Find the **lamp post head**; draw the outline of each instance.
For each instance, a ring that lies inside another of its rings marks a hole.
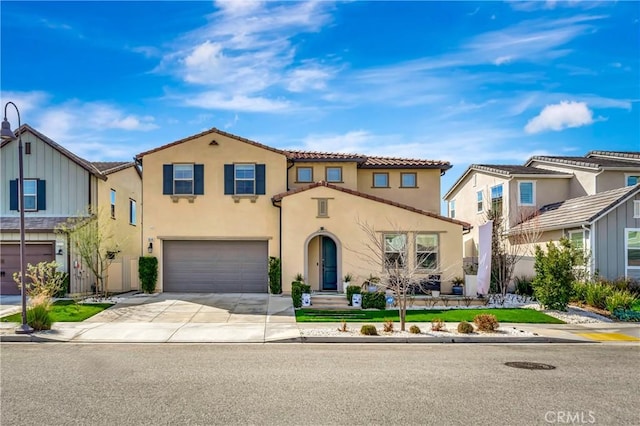
[[[5,140],[13,140],[17,139],[14,133],[11,129],[10,123],[8,121],[6,117],[5,117],[2,123],[0,137],[0,139]]]

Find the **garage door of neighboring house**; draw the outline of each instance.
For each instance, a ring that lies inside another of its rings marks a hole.
[[[0,244],[0,294],[7,295],[20,295],[20,289],[13,279],[13,273],[20,271],[20,244]],[[44,243],[42,244],[26,244],[25,248],[26,262],[34,265],[43,261],[50,262],[55,260],[53,243]]]
[[[225,293],[266,293],[268,289],[268,241],[208,241],[204,240],[192,241],[177,241],[164,240],[163,245],[163,292],[202,292]]]

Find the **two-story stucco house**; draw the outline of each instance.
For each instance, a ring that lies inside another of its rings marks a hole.
[[[360,225],[366,224],[375,230],[380,241],[406,241],[406,259],[420,276],[440,275],[443,292],[449,291],[451,278],[462,273],[462,233],[466,223],[439,215],[440,176],[451,167],[447,162],[424,160],[374,157],[359,155],[279,150],[215,128],[137,155],[143,170],[143,247],[159,259],[159,291],[221,292],[268,292],[268,256],[281,258],[283,291],[290,292],[292,279],[300,272],[315,291],[343,291],[342,275],[352,274],[359,284],[370,275],[382,275],[384,262],[372,262],[366,246],[367,234]],[[395,257],[394,244],[386,244],[388,251],[383,256]]]
[[[104,210],[109,211],[104,227],[112,230],[114,236],[120,244],[120,252],[114,254],[113,264],[109,270],[108,292],[121,292],[137,287],[137,260],[140,255],[141,216],[138,205],[141,199],[141,174],[134,162],[110,162],[92,163],[78,156],[26,124],[18,129],[24,144],[24,187],[26,262],[33,264],[43,261],[56,261],[60,266],[60,270],[69,273],[71,293],[89,292],[95,282],[80,258],[74,251],[72,242],[63,234],[55,232],[56,227],[70,218],[85,214],[89,206],[93,211]],[[0,144],[1,154],[0,265],[1,294],[19,294],[20,290],[13,279],[13,273],[20,271],[19,244],[19,209],[21,205],[18,195],[18,141],[7,141]]]
[[[453,185],[443,198],[448,202],[449,217],[454,217],[472,224],[472,231],[464,235],[464,254],[466,262],[478,257],[478,226],[486,222],[486,212],[493,207],[499,209],[507,220],[507,232],[517,232],[536,228],[540,242],[556,241],[564,235],[589,252],[592,258],[591,269],[608,278],[630,275],[630,268],[625,268],[620,255],[620,262],[609,262],[605,253],[625,253],[626,236],[639,226],[633,212],[633,186],[640,182],[640,152],[591,151],[583,157],[551,156],[533,156],[523,165],[471,165]],[[516,274],[532,274],[532,258],[526,255],[517,269]],[[525,227],[517,225],[534,215]],[[582,206],[584,214],[574,212]],[[587,207],[599,206],[597,212]],[[603,231],[606,222],[609,231]],[[597,221],[600,227],[596,233]]]

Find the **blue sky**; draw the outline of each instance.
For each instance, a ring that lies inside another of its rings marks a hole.
[[[509,2],[329,2],[258,2],[242,1],[220,2],[1,2],[1,100],[17,103],[23,120],[82,157],[92,160],[128,160],[138,153],[214,127],[276,147],[449,160],[454,166],[441,181],[443,194],[470,163],[520,163],[537,154],[582,155],[591,149],[640,151],[640,2],[599,2],[559,1]],[[17,121],[11,109],[8,116],[14,126]]]

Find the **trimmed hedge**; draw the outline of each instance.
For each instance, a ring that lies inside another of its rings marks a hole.
[[[621,321],[632,322],[640,322],[640,312],[631,310],[619,309],[615,309],[617,310],[614,310],[613,314],[617,319]]]
[[[158,260],[156,257],[148,256],[144,256],[139,258],[138,267],[139,277],[141,285],[141,289],[146,293],[154,293],[157,281],[158,273]]]
[[[293,281],[292,284],[291,296],[292,298],[294,308],[300,308],[302,305],[302,293],[311,293],[311,289],[309,285],[299,281]]]
[[[364,292],[362,298],[362,308],[365,309],[370,309],[370,308],[382,310],[386,308],[386,302],[385,293],[381,292]]]
[[[352,304],[352,295],[355,294],[361,294],[361,287],[359,286],[353,285],[349,285],[348,287],[347,285],[346,296],[348,301],[348,305],[351,306]]]
[[[269,285],[271,294],[282,294],[281,273],[281,262],[279,258],[271,256],[269,259],[269,269],[268,267]]]

